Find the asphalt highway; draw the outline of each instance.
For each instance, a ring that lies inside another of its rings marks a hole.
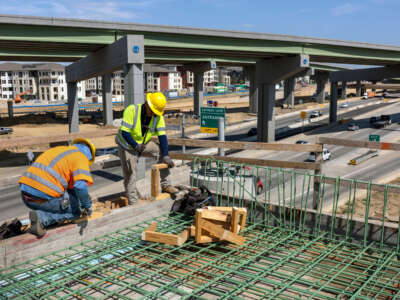
[[[22,202],[17,184],[14,184],[0,188],[0,221],[25,214],[29,211]],[[386,135],[394,131],[400,131],[399,125],[395,124],[387,129],[374,129],[369,127],[369,117],[359,121],[360,127],[360,131],[354,132],[348,132],[345,125],[336,127],[326,134],[330,136],[337,135],[344,138],[367,139],[369,134],[380,134],[382,138]],[[92,190],[110,183],[118,181],[122,179],[122,172],[120,167],[116,167],[93,172],[94,184],[88,189]],[[400,105],[382,103],[380,104],[366,107],[346,113],[341,117],[350,118],[363,114],[369,114],[373,115],[373,110],[385,110],[378,114],[389,113],[393,114],[395,110],[400,113]],[[324,164],[326,167],[323,172],[330,176],[347,175],[345,174],[336,174],[329,171],[339,169],[334,167],[337,161],[349,154],[349,149],[342,147],[334,147],[329,149],[332,153],[332,160]],[[281,153],[271,153],[267,155],[263,155],[263,159],[269,159],[303,161],[307,159],[308,153],[291,153],[283,158]],[[391,163],[387,163],[384,169],[380,168],[372,169],[367,178],[364,171],[359,174],[353,173],[357,176],[361,179],[373,179],[379,177],[385,168],[395,168],[400,167],[396,160]],[[299,122],[301,118],[297,115],[278,120],[276,128],[281,128]],[[247,131],[251,128],[247,128],[226,137],[229,141],[248,139]],[[327,123],[327,119],[313,124],[306,128],[306,134],[310,132],[309,137],[310,141],[317,136],[313,132],[319,127]],[[349,102],[349,106],[356,106],[366,102],[364,100]],[[300,127],[288,133],[294,135],[302,132]],[[396,113],[393,117],[393,123],[400,121],[400,116]],[[284,138],[289,134],[285,133],[281,137],[277,136],[278,139]],[[188,151],[193,152],[200,149],[188,149]],[[321,110],[326,114],[327,108]],[[298,137],[290,137],[295,141]],[[176,151],[181,147],[175,147]],[[148,165],[153,164],[149,160]]]

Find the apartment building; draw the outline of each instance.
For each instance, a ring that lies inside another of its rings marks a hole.
[[[0,64],[0,74],[1,96],[2,99],[14,99],[17,95],[26,94],[33,98],[48,101],[67,100],[67,87],[65,79],[65,68],[63,65],[52,63],[28,64],[8,63]]]

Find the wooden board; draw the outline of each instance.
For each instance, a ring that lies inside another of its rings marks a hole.
[[[244,150],[265,150],[286,151],[307,152],[318,151],[322,151],[322,145],[316,144],[294,144],[272,143],[250,142],[232,142],[228,141],[222,142],[223,141],[205,140],[192,139],[174,138],[169,138],[168,143],[169,145],[194,147],[211,148],[215,147],[222,148]]]
[[[21,147],[39,145],[43,144],[47,144],[57,142],[71,141],[78,137],[90,138],[103,137],[112,135],[116,135],[118,131],[117,129],[106,129],[104,130],[99,130],[87,132],[66,134],[62,135],[57,135],[41,137],[25,138],[23,137],[19,138],[5,139],[1,139],[0,150],[13,147]]]
[[[373,142],[357,140],[351,140],[334,138],[324,137],[319,137],[318,139],[320,144],[328,144],[342,146],[351,147],[364,148],[382,150],[394,150],[399,151],[400,149],[400,144],[398,143],[389,143]]]
[[[208,231],[210,235],[215,237],[221,240],[228,241],[235,244],[239,245],[243,245],[245,242],[245,238],[234,233],[228,230],[226,230],[221,226],[213,224],[213,223],[203,219],[202,224],[202,229]]]
[[[187,160],[202,159],[206,160],[207,159],[213,159],[217,161],[235,162],[236,163],[252,165],[261,166],[265,166],[283,168],[304,169],[315,170],[319,170],[323,167],[321,163],[296,162],[285,161],[269,160],[256,159],[236,157],[221,156],[205,155],[191,154],[171,153],[170,151],[169,155],[172,159],[183,160]]]

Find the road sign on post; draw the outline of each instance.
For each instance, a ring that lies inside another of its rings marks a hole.
[[[369,137],[369,141],[381,142],[380,141],[380,135],[370,134]]]
[[[306,111],[301,111],[300,114],[300,118],[302,119],[306,119],[307,114]]]
[[[225,108],[211,107],[201,107],[200,118],[200,128],[202,133],[218,133],[218,119],[223,117],[225,121]]]

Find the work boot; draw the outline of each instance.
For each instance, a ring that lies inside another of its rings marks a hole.
[[[30,211],[29,213],[30,223],[31,221],[29,233],[30,231],[30,233],[35,235],[40,238],[41,237],[45,235],[46,231],[41,225],[39,219],[39,217],[36,211]]]
[[[179,192],[179,190],[175,187],[173,185],[169,185],[167,186],[162,188],[162,192],[164,193],[175,194]]]

